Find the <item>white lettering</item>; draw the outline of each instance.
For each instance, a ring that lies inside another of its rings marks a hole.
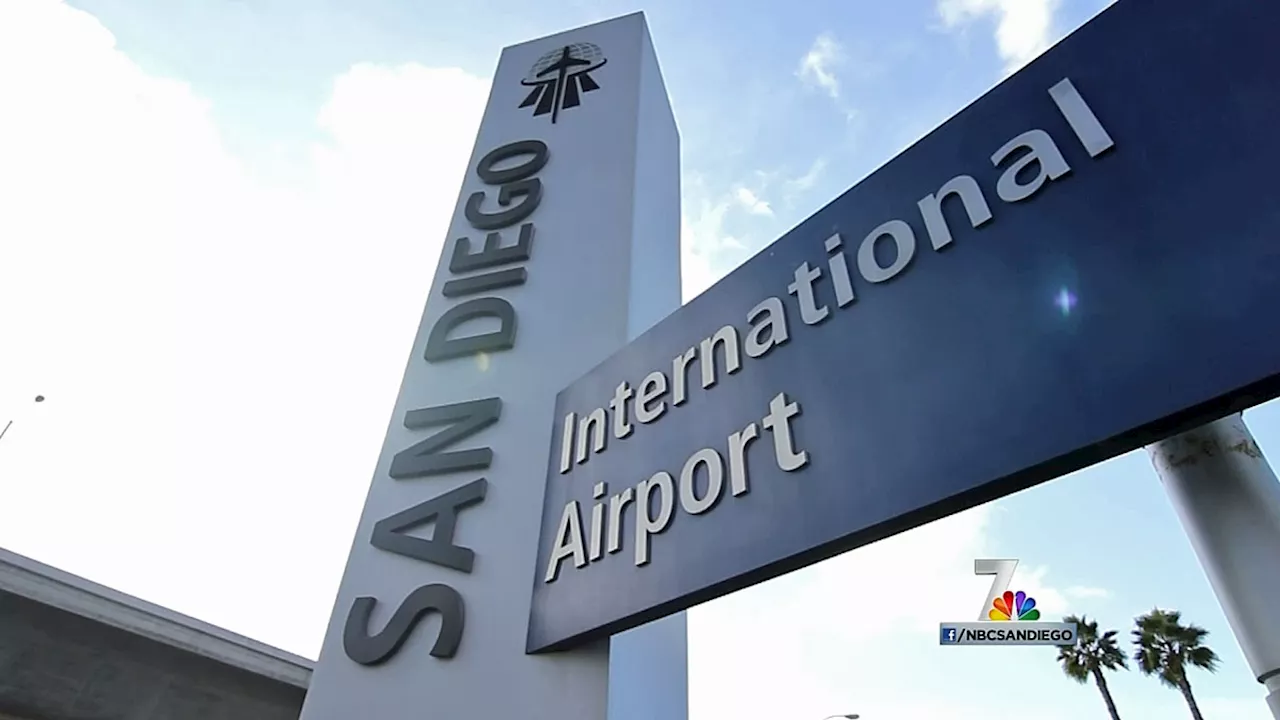
[[[561,452],[560,473],[566,473],[572,468],[572,460],[574,433],[576,425],[576,414],[571,412],[565,416],[561,433]]]
[[[976,229],[992,219],[991,210],[976,180],[969,175],[960,175],[948,181],[936,193],[925,196],[917,204],[929,235],[932,246],[935,250],[940,250],[952,242],[953,237],[942,210],[942,203],[950,194],[959,197],[965,210],[971,226]]]
[[[798,448],[793,420],[801,414],[800,404],[781,392],[770,400],[768,413],[761,421],[753,422],[726,438],[727,456],[718,448],[702,448],[690,455],[681,466],[677,479],[666,470],[653,473],[649,478],[606,498],[609,489],[604,481],[592,485],[593,504],[589,525],[584,536],[579,502],[575,500],[565,505],[546,573],[546,582],[554,581],[561,561],[573,557],[575,567],[581,568],[622,550],[626,523],[626,507],[635,505],[633,562],[638,568],[651,562],[653,537],[664,533],[673,522],[677,507],[692,517],[710,512],[726,497],[725,488],[729,487],[731,497],[739,497],[750,493],[749,446],[762,436],[761,427],[771,435],[775,464],[784,472],[793,472],[809,464],[809,453]]]
[[[680,355],[673,359],[672,370],[672,406],[679,406],[687,400],[687,369],[697,356],[697,348],[695,347],[687,350]]]
[[[747,318],[751,328],[744,343],[744,350],[748,357],[755,358],[763,357],[774,347],[786,343],[789,337],[783,303],[779,298],[770,296],[756,306],[748,313]]]
[[[831,254],[827,261],[835,291],[838,307],[844,307],[853,302],[856,298],[852,285],[852,282],[845,255],[840,249],[842,245],[842,237],[837,233],[828,238],[824,243],[825,249]]]
[[[667,380],[664,374],[655,371],[646,376],[641,384],[636,402],[636,419],[643,424],[648,424],[661,417],[666,409],[666,403],[660,400],[667,391]],[[655,400],[659,401],[655,407],[650,407]]]
[[[636,490],[637,506],[637,520],[635,534],[636,545],[635,552],[635,566],[643,566],[649,562],[651,536],[663,532],[668,526],[673,516],[675,487],[671,475],[666,472],[658,472],[638,485]],[[656,518],[653,514],[652,492],[658,490],[658,504]]]
[[[776,461],[779,468],[788,472],[794,471],[808,464],[808,451],[796,451],[790,421],[802,412],[797,402],[788,402],[785,393],[779,393],[770,401],[770,412],[762,420],[761,425],[772,434]]]
[[[1079,140],[1091,157],[1095,158],[1114,147],[1114,142],[1091,109],[1069,79],[1063,79],[1050,88],[1049,94]]]
[[[800,307],[802,321],[808,325],[814,325],[826,319],[829,313],[828,308],[818,305],[813,285],[822,275],[821,270],[810,266],[806,261],[800,265],[794,272],[794,282],[788,286],[788,292],[797,297]]]
[[[564,559],[572,557],[575,567],[581,568],[588,563],[583,544],[579,502],[573,501],[565,506],[557,535],[556,545],[551,554],[544,582],[549,583],[554,581],[558,574],[560,564]]]
[[[611,497],[609,504],[608,553],[612,554],[620,551],[622,544],[622,539],[621,535],[624,527],[623,514],[627,505],[633,502],[634,494],[634,488],[628,487],[618,494]]]
[[[591,519],[589,538],[588,554],[590,561],[599,560],[602,556],[602,540],[604,528],[604,504],[598,502],[593,505]],[[593,489],[593,499],[598,500],[604,497],[607,491],[606,483],[602,482],[596,484]]]
[[[577,462],[581,464],[587,462],[589,446],[596,453],[603,452],[606,446],[607,420],[605,409],[597,408],[581,420],[578,428],[577,443]]]
[[[627,402],[634,394],[627,382],[623,381],[617,387],[613,398],[610,403],[613,421],[613,431],[615,438],[621,439],[627,437],[632,432],[633,428],[628,419]]]
[[[746,459],[746,449],[751,442],[758,438],[759,432],[756,423],[752,422],[742,430],[729,436],[728,440],[729,452],[729,464],[730,484],[732,495],[736,497],[749,492],[749,480]]]
[[[680,494],[681,504],[685,511],[692,515],[699,515],[713,508],[720,499],[723,489],[724,466],[722,458],[714,449],[704,448],[693,454],[686,462],[681,472],[680,481]],[[707,492],[699,499],[696,491],[697,469],[700,465],[705,467],[708,483]]]
[[[587,463],[592,455],[606,451],[608,435],[624,440],[689,400],[692,366],[697,362],[701,389],[710,390],[744,369],[744,358],[762,358],[790,340],[785,296],[768,296],[746,314],[746,326],[728,323],[671,359],[671,372],[652,371],[637,385],[620,382],[605,407],[565,415],[560,442],[560,473],[571,473],[575,463]],[[994,184],[997,195],[1008,204],[1024,201],[1072,171],[1053,138],[1042,129],[1030,129],[1009,140],[989,158],[999,173]],[[915,203],[932,248],[937,252],[954,245],[956,227],[963,228],[961,208],[970,228],[977,230],[995,219],[979,176],[959,173]],[[832,231],[822,242],[827,254],[825,269],[803,261],[794,269],[786,290],[796,298],[801,321],[811,327],[833,317],[833,310],[819,294],[824,271],[829,274],[836,308],[846,308],[858,302],[842,231]],[[911,223],[893,218],[864,235],[855,257],[859,276],[872,284],[884,283],[903,273],[913,262],[918,241]],[[1091,157],[1099,157],[1116,144],[1070,80],[1065,78],[1049,88],[1048,95]],[[776,431],[767,422],[750,433],[734,434],[743,445],[770,429],[776,442],[790,441],[789,416],[776,416]],[[732,447],[726,464],[735,495],[747,493],[746,465],[736,462]],[[804,464],[803,453],[776,451],[782,465]],[[608,502],[612,513],[615,499],[624,505],[621,494]]]
[[[725,360],[725,373],[730,375],[740,370],[741,366],[737,329],[732,325],[726,325],[709,338],[703,340],[700,345],[701,356],[700,361],[702,380],[702,386],[705,390],[715,385],[717,381],[716,373],[715,350],[717,344],[722,347]]]
[[[1044,130],[1034,129],[1016,136],[992,155],[991,162],[997,168],[1017,150],[1024,149],[1029,151],[1016,160],[1001,176],[997,183],[997,193],[1002,200],[1011,203],[1027,199],[1039,191],[1047,180],[1056,180],[1068,174],[1071,169],[1051,137]],[[1036,171],[1035,178],[1026,184],[1018,183],[1018,176],[1034,164]]]
[[[884,282],[892,278],[904,270],[913,258],[915,249],[915,237],[910,225],[900,220],[891,220],[877,227],[865,237],[859,249],[857,259],[859,270],[863,277],[870,282],[877,283]],[[877,260],[875,252],[877,240],[887,236],[892,239],[896,247],[895,260],[887,267],[882,267]]]

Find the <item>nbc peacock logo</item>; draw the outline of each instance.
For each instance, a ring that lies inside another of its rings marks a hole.
[[[1035,599],[1023,590],[1013,591],[1009,589],[1018,561],[1014,559],[975,559],[974,574],[980,576],[991,576],[992,580],[988,594],[979,612],[977,621],[940,623],[940,644],[944,646],[987,645],[991,646],[1020,645],[1070,646],[1076,642],[1079,627],[1074,623],[1041,621],[1042,614]]]
[[[992,601],[992,605],[987,614],[988,619],[994,621],[1039,621],[1041,616],[1040,612],[1036,607],[1036,600],[1023,591],[1006,591]]]

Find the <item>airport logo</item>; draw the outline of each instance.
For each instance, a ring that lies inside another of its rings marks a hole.
[[[592,73],[607,63],[606,59],[598,46],[591,43],[580,42],[564,46],[545,54],[534,64],[521,84],[531,89],[519,108],[534,107],[534,117],[550,114],[552,124],[557,122],[560,112],[581,105],[583,94],[597,90],[601,87]]]

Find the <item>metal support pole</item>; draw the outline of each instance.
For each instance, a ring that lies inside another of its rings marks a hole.
[[[1155,467],[1254,675],[1268,689],[1267,703],[1275,720],[1280,720],[1280,623],[1275,620],[1274,607],[1280,596],[1280,484],[1239,413],[1146,447]]]

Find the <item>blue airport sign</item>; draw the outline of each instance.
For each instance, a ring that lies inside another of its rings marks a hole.
[[[558,398],[528,637],[529,652],[563,649],[631,627],[1079,469],[1277,395],[1280,387],[1280,208],[1276,185],[1280,172],[1279,3],[1250,0],[1121,0],[563,391]]]

